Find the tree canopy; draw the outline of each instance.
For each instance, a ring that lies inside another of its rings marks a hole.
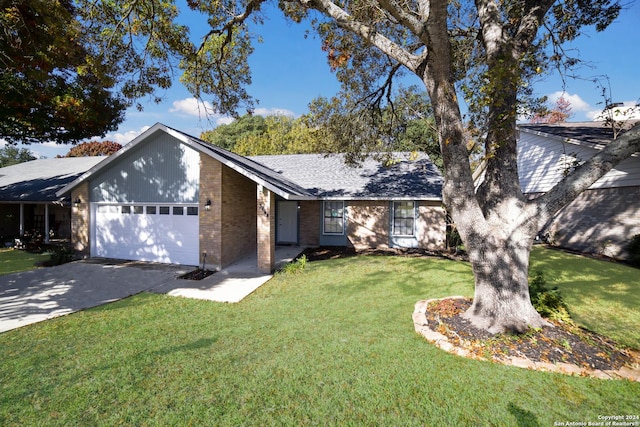
[[[29,161],[37,159],[28,149],[24,148],[18,148],[12,145],[8,145],[0,148],[0,167],[4,167]]]
[[[17,0],[3,3],[0,9],[0,131],[0,137],[11,143],[32,143],[52,141],[63,143],[74,142],[115,129],[122,120],[126,104],[123,99],[112,91],[115,82],[109,66],[94,51],[84,33],[85,29],[76,18],[77,11],[71,0]]]
[[[104,141],[90,141],[79,144],[70,149],[65,155],[59,157],[76,157],[99,156],[109,156],[115,153],[122,148],[122,145],[116,142],[106,140]]]

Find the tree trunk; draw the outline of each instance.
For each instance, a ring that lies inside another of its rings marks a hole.
[[[531,327],[535,328],[549,325],[539,314],[532,305],[530,298],[528,280],[529,257],[533,240],[528,236],[515,237],[511,236],[505,237],[496,232],[496,235],[484,236],[473,236],[467,245],[470,260],[475,278],[475,291],[473,304],[463,316],[475,326],[493,333],[510,332],[522,333]]]

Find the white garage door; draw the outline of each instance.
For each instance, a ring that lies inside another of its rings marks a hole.
[[[91,256],[190,265],[199,265],[199,226],[197,205],[172,205],[124,204],[112,205],[94,204],[92,210],[95,218],[92,239]]]

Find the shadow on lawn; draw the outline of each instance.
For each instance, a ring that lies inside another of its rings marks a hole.
[[[349,283],[349,287],[354,292],[367,292],[377,284],[385,284],[392,279],[394,283],[394,289],[409,297],[423,297],[426,291],[432,297],[441,297],[465,293],[469,295],[473,295],[473,277],[469,264],[457,258],[452,259],[443,254],[417,249],[377,249],[356,252],[353,248],[335,247],[319,247],[305,250],[304,254],[310,262],[322,260],[345,259],[350,259],[357,256],[367,255],[365,264],[376,263],[384,263],[384,269],[362,267],[362,272],[358,277],[357,281]],[[425,262],[404,262],[406,258],[420,258]],[[353,264],[351,270],[358,269],[359,258]],[[335,283],[335,286],[345,287],[345,282]]]
[[[514,416],[516,420],[517,426],[522,427],[536,427],[540,425],[535,416],[532,412],[523,409],[518,406],[511,401],[508,405],[508,411]]]

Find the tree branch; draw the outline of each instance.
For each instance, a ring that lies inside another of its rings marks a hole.
[[[417,17],[407,12],[394,0],[379,0],[379,3],[382,8],[392,16],[403,26],[409,29],[410,31],[424,42],[427,40],[422,40],[425,35],[424,32],[424,23],[420,21]]]
[[[218,29],[211,29],[203,38],[203,40],[197,52],[198,55],[203,50],[207,40],[214,35],[226,34],[225,41],[221,50],[221,54],[220,58],[221,60],[224,51],[224,47],[230,43],[232,38],[233,30],[236,26],[241,25],[250,17],[252,13],[260,9],[261,5],[266,0],[251,0],[247,5],[244,11],[238,15],[232,16],[230,20],[226,22],[222,28]]]
[[[535,38],[538,31],[544,22],[544,17],[556,0],[552,0],[534,1],[530,0],[526,2],[525,10],[529,10],[530,12],[522,18],[514,39],[515,43],[515,53],[519,59],[529,47]]]
[[[339,26],[344,29],[352,32],[359,36],[380,50],[385,54],[399,62],[415,73],[420,65],[421,61],[421,56],[417,56],[410,53],[404,48],[378,32],[375,29],[356,20],[347,12],[329,0],[300,0],[301,4],[316,10],[334,19]]]

